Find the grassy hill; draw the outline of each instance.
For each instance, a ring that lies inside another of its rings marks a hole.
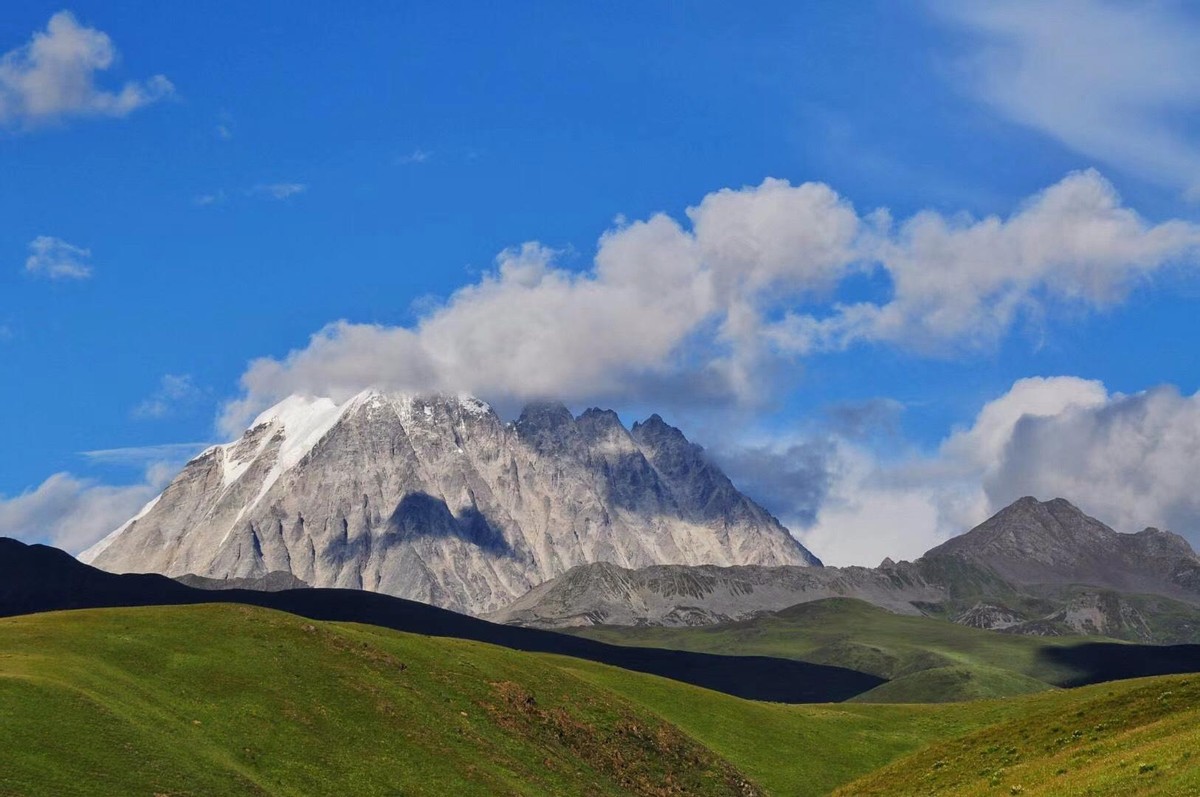
[[[590,794],[820,794],[947,735],[961,735],[1008,716],[1013,706],[794,706],[747,701],[678,682],[563,656],[523,653],[480,643],[407,634],[360,625],[316,622],[269,610],[231,604],[60,612],[0,619],[0,749],[5,753],[0,795]]]
[[[855,699],[885,702],[925,702],[931,700],[962,700],[1020,695],[1066,683],[1079,674],[1068,665],[1044,655],[1045,648],[1074,646],[1097,637],[1031,637],[990,632],[928,617],[898,615],[855,599],[833,598],[803,604],[748,620],[709,626],[673,628],[596,626],[571,630],[578,635],[608,643],[673,648],[700,652],[753,654],[789,658],[856,669],[892,680]]]
[[[319,622],[260,608],[225,604],[58,612],[0,619],[0,795],[269,795],[716,794],[821,795],[861,778],[865,792],[908,794],[933,771],[955,789],[994,757],[1006,773],[1035,758],[1033,743],[1018,761],[1005,751],[1039,722],[1061,730],[1038,743],[1047,750],[1061,738],[1065,753],[1083,755],[1083,743],[1118,744],[1133,737],[1104,736],[1163,721],[1178,732],[1195,722],[1196,690],[1188,679],[1111,685],[1033,695],[1027,698],[935,705],[826,704],[790,705],[753,702],[656,676],[640,674],[577,658],[520,652],[476,642],[423,636],[352,624]],[[1186,760],[1154,752],[1168,737],[1149,735],[1127,766],[1177,786]],[[871,773],[890,765],[907,774],[894,791]],[[1115,714],[1133,704],[1128,725],[1104,724],[1103,713]],[[1044,769],[1020,775],[1031,785]],[[1127,699],[1147,683],[1143,697]]]
[[[991,795],[1179,795],[1200,793],[1200,675],[1159,677],[1103,684],[1043,695],[1022,702],[1024,710],[986,728],[955,740],[940,742],[851,783],[834,792],[843,796],[916,794]]]
[[[641,706],[613,692],[594,687],[540,657],[477,643],[423,637],[358,626],[318,623],[265,609],[215,606],[92,610],[27,616],[0,620],[0,749],[4,750],[0,793],[7,795],[185,795],[705,794],[760,793],[734,766]]]

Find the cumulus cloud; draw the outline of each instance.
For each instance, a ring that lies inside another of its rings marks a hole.
[[[825,437],[816,437],[809,439],[777,439],[770,441],[729,441],[709,447],[706,452],[731,478],[740,490],[778,515],[783,523],[790,528],[809,527],[814,523],[832,485],[836,451],[834,439]]]
[[[369,386],[414,391],[470,391],[496,402],[551,398],[584,401],[645,399],[670,384],[678,397],[753,404],[771,393],[770,375],[795,357],[868,342],[950,353],[992,345],[1021,317],[1053,302],[1074,302],[1090,308],[1118,301],[1135,285],[1200,248],[1200,226],[1181,221],[1152,224],[1122,205],[1113,187],[1093,170],[1074,174],[1032,198],[1010,217],[977,219],[926,212],[894,226],[885,210],[861,215],[828,185],[769,179],[757,186],[716,191],[686,211],[686,224],[665,214],[618,225],[601,235],[592,264],[581,271],[564,267],[555,251],[535,242],[501,253],[494,269],[426,311],[410,328],[334,321],[284,357],[255,359],[241,378],[242,393],[223,412],[222,430],[234,434],[254,413],[293,392],[344,397]],[[837,289],[849,277],[873,269],[890,283],[890,295],[877,303],[838,304]]]
[[[1194,542],[1200,542],[1200,493],[1196,488],[1196,475],[1200,470],[1200,393],[1182,396],[1175,386],[1163,386],[1130,396],[1112,395],[1094,404],[1076,404],[1052,415],[1023,417],[1015,426],[999,463],[988,471],[982,485],[991,506],[1002,505],[1023,494],[1064,495],[1119,530],[1132,531],[1151,525],[1189,535]]]
[[[32,542],[45,542],[75,553],[86,548],[131,517],[158,492],[159,486],[149,483],[120,487],[104,485],[63,472],[52,475],[36,488],[11,498],[0,497],[0,535]]]
[[[892,285],[891,301],[840,306],[824,317],[791,313],[768,332],[781,347],[801,353],[840,348],[861,340],[891,343],[931,352],[971,350],[994,345],[1024,313],[1036,317],[1049,302],[1069,302],[1101,308],[1123,299],[1130,289],[1163,267],[1194,256],[1200,248],[1200,226],[1177,219],[1154,225],[1123,205],[1114,187],[1095,170],[1077,172],[1030,198],[1011,217],[975,219],[963,214],[951,217],[930,211],[922,212],[876,239],[873,252]]]
[[[179,443],[81,452],[89,463],[106,467],[132,469],[140,476],[134,484],[113,485],[67,472],[56,473],[37,486],[11,497],[0,495],[0,535],[32,542],[47,543],[74,553],[84,550],[124,523],[160,492],[180,470],[183,464],[209,445],[205,443]]]
[[[28,274],[53,280],[83,280],[92,276],[91,251],[51,236],[39,236],[27,245],[30,253],[25,262],[25,270]]]
[[[73,116],[99,116],[122,117],[139,108],[171,95],[175,89],[166,77],[158,74],[144,81],[129,81],[117,91],[102,90],[95,83],[97,73],[107,70],[114,64],[117,54],[110,38],[101,31],[81,25],[70,12],[63,11],[52,16],[45,31],[36,32],[28,43],[0,56],[0,125],[17,125],[30,126]]]
[[[975,34],[981,41],[961,64],[960,76],[966,88],[1009,120],[1047,134],[1073,150],[1164,185],[1175,186],[1194,193],[1200,185],[1200,148],[1194,123],[1200,104],[1200,20],[1183,5],[1168,3],[1121,3],[1102,0],[1020,0],[998,3],[981,0],[939,0],[931,6],[948,21]]]
[[[1111,394],[1101,382],[1070,377],[1020,379],[1003,395],[985,404],[969,426],[952,431],[933,454],[885,459],[863,446],[835,435],[832,454],[828,457],[829,487],[811,525],[794,530],[802,541],[830,564],[875,564],[884,555],[913,559],[940,542],[970,528],[1022,496],[1063,497],[1120,531],[1136,531],[1148,525],[1171,529],[1200,543],[1200,502],[1192,478],[1200,466],[1200,393],[1183,397],[1175,387],[1165,386],[1131,395]]]

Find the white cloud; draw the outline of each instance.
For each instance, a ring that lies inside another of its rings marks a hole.
[[[876,564],[884,555],[911,560],[945,539],[967,530],[1025,494],[1045,500],[1061,496],[1120,531],[1135,531],[1149,525],[1170,529],[1200,543],[1200,497],[1195,490],[1194,475],[1200,468],[1200,393],[1185,397],[1169,385],[1129,396],[1109,393],[1101,382],[1070,377],[1020,379],[1002,396],[984,405],[970,426],[950,433],[934,454],[885,460],[863,446],[835,437],[835,454],[828,459],[829,488],[812,523],[794,530],[803,543],[830,564]]]
[[[1200,184],[1200,146],[1194,122],[1200,107],[1200,21],[1184,4],[1107,2],[1103,0],[1018,0],[1000,3],[977,0],[940,0],[932,5],[944,18],[976,34],[983,41],[962,64],[961,76],[968,90],[1010,120],[1047,134],[1073,150],[1156,182],[1194,192]]]
[[[1002,505],[1023,494],[1063,495],[1119,530],[1134,531],[1149,525],[1171,529],[1200,543],[1200,493],[1196,488],[1196,475],[1200,470],[1200,393],[1182,396],[1174,386],[1164,386],[1133,395],[1109,395],[1104,402],[1074,405],[1052,415],[1025,417],[1016,425],[1000,462],[986,474],[983,485],[991,506]]]
[[[1113,186],[1094,170],[1074,173],[1026,201],[1018,211],[1005,219],[993,216],[978,220],[962,214],[950,217],[930,211],[920,212],[894,230],[881,230],[873,252],[892,283],[892,296],[886,303],[839,306],[823,317],[792,313],[768,332],[781,347],[800,353],[841,348],[860,340],[884,342],[932,352],[978,349],[993,345],[1024,315],[1036,319],[1048,304],[1069,302],[1088,307],[1104,307],[1123,299],[1129,290],[1166,266],[1194,257],[1200,249],[1200,226],[1177,219],[1154,225],[1123,205]]]
[[[209,445],[204,443],[181,443],[81,452],[91,464],[111,467],[132,468],[142,476],[139,482],[125,485],[113,485],[67,472],[56,473],[37,486],[11,498],[0,495],[0,536],[14,537],[29,542],[45,542],[73,553],[82,551],[121,525],[164,489],[185,463]]]
[[[422,164],[428,162],[434,153],[418,148],[405,155],[396,158],[396,165],[407,165]]]
[[[81,280],[92,276],[92,267],[90,263],[91,251],[51,236],[39,236],[27,245],[30,253],[25,263],[25,271],[29,274],[54,280]]]
[[[344,397],[368,386],[414,391],[470,391],[496,402],[550,397],[584,401],[633,400],[670,393],[678,400],[758,401],[771,395],[770,373],[792,357],[867,342],[932,351],[970,350],[992,345],[1021,318],[1063,301],[1096,308],[1120,300],[1131,287],[1200,248],[1200,226],[1181,221],[1152,224],[1121,205],[1113,187],[1094,171],[1076,173],[1030,199],[1010,218],[975,219],[924,212],[894,227],[883,210],[861,216],[828,185],[769,179],[757,186],[711,193],[687,211],[688,227],[662,213],[634,223],[621,222],[601,236],[591,267],[575,271],[557,263],[559,254],[535,242],[501,253],[493,270],[430,309],[411,328],[335,321],[282,359],[264,358],[253,361],[241,379],[242,395],[226,407],[221,428],[231,434],[262,408],[293,392]],[[840,282],[868,268],[878,268],[891,283],[892,296],[878,304],[829,304]]]
[[[184,463],[213,444],[206,442],[192,442],[91,450],[80,453],[91,462],[104,465],[126,466],[144,469],[160,464],[174,465]]]
[[[169,80],[160,74],[143,81],[129,81],[117,91],[102,90],[95,83],[96,74],[110,68],[116,60],[116,51],[109,37],[101,31],[80,25],[70,12],[63,11],[52,16],[45,31],[35,33],[28,43],[0,56],[0,125],[16,124],[30,126],[71,116],[101,116],[122,117],[141,107],[171,95],[174,90]]]
[[[114,529],[137,512],[139,508],[154,497],[161,485],[146,483],[121,487],[103,485],[65,473],[58,473],[51,476],[36,488],[11,498],[0,497],[0,536],[13,537],[31,542],[46,542],[74,553],[84,549]]]
[[[191,374],[166,374],[161,378],[159,386],[151,395],[134,407],[132,414],[135,418],[150,419],[158,419],[166,416],[181,405],[196,401],[202,396],[204,391],[195,384]]]
[[[247,193],[251,195],[277,200],[283,200],[307,191],[307,184],[292,182],[280,182],[276,183],[259,184],[249,189]]]
[[[218,190],[214,192],[197,195],[193,200],[194,204],[201,207],[205,207],[222,203],[226,200],[227,196],[224,190]]]

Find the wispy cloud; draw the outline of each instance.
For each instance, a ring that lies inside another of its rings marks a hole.
[[[397,165],[406,165],[427,163],[434,154],[430,151],[417,148],[407,154],[398,157],[395,161]]]
[[[81,25],[70,12],[62,11],[51,17],[45,31],[36,32],[29,42],[0,56],[0,124],[30,126],[74,116],[99,116],[122,117],[139,108],[169,96],[175,91],[167,77],[158,74],[144,81],[129,81],[117,91],[102,90],[95,83],[97,73],[110,69],[116,59],[116,51],[109,37],[101,31]]]
[[[309,188],[307,184],[295,182],[279,182],[277,183],[266,183],[256,185],[246,191],[248,195],[277,200],[284,200],[304,192]]]
[[[93,270],[90,261],[91,251],[51,236],[39,236],[27,245],[30,253],[25,262],[25,270],[29,275],[55,280],[83,280],[92,276]]]
[[[965,89],[1009,120],[1042,132],[1078,152],[1157,183],[1177,187],[1194,194],[1200,187],[1200,137],[1196,123],[1200,109],[1200,18],[1183,3],[1121,3],[1098,0],[1013,0],[1001,3],[978,0],[938,0],[930,5],[945,20],[976,35],[981,41],[960,64],[959,76]]]
[[[218,190],[214,192],[202,194],[195,197],[193,201],[195,205],[203,207],[223,203],[227,198],[225,190]]]
[[[134,418],[149,419],[163,418],[180,406],[195,401],[203,395],[204,391],[195,384],[191,374],[166,374],[161,378],[159,386],[151,395],[134,407],[132,414]]]
[[[182,464],[213,444],[206,442],[188,442],[84,451],[79,453],[92,463],[107,465],[127,466],[143,468],[155,463],[161,462]]]

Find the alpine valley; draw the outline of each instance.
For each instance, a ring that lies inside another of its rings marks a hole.
[[[563,404],[532,404],[509,423],[475,397],[415,396],[366,391],[343,402],[293,395],[260,415],[240,439],[202,452],[141,512],[80,556],[81,560],[112,572],[156,572],[203,586],[303,585],[376,591],[506,623],[551,628],[598,625],[696,626],[740,621],[805,602],[850,597],[901,615],[926,616],[1004,633],[1042,636],[1095,635],[1141,642],[1176,643],[1200,640],[1200,559],[1181,536],[1151,528],[1132,534],[1118,533],[1061,498],[1044,502],[1024,497],[976,528],[929,551],[914,563],[885,561],[878,567],[825,567],[767,511],[739,491],[699,447],[656,415],[627,429],[613,411],[592,408],[575,417]]]
[[[239,440],[201,452],[139,513],[77,558],[56,549],[0,538],[0,740],[11,754],[4,786],[15,794],[178,794],[416,793],[811,795],[950,793],[1020,778],[1033,786],[1114,784],[1114,795],[1153,785],[1165,795],[1197,786],[1195,768],[1161,748],[1196,739],[1193,694],[1200,651],[1200,560],[1182,537],[1155,529],[1120,534],[1066,501],[1024,498],[911,563],[886,560],[878,567],[826,567],[762,507],[740,492],[700,448],[656,415],[626,428],[613,411],[536,403],[509,423],[477,398],[366,392],[342,401],[293,395],[259,416]],[[1047,742],[1040,730],[1067,713],[1089,727]],[[1088,751],[1113,749],[1149,760],[1129,770],[1116,758],[1099,766]],[[780,745],[816,744],[827,752],[815,756],[780,754]]]

